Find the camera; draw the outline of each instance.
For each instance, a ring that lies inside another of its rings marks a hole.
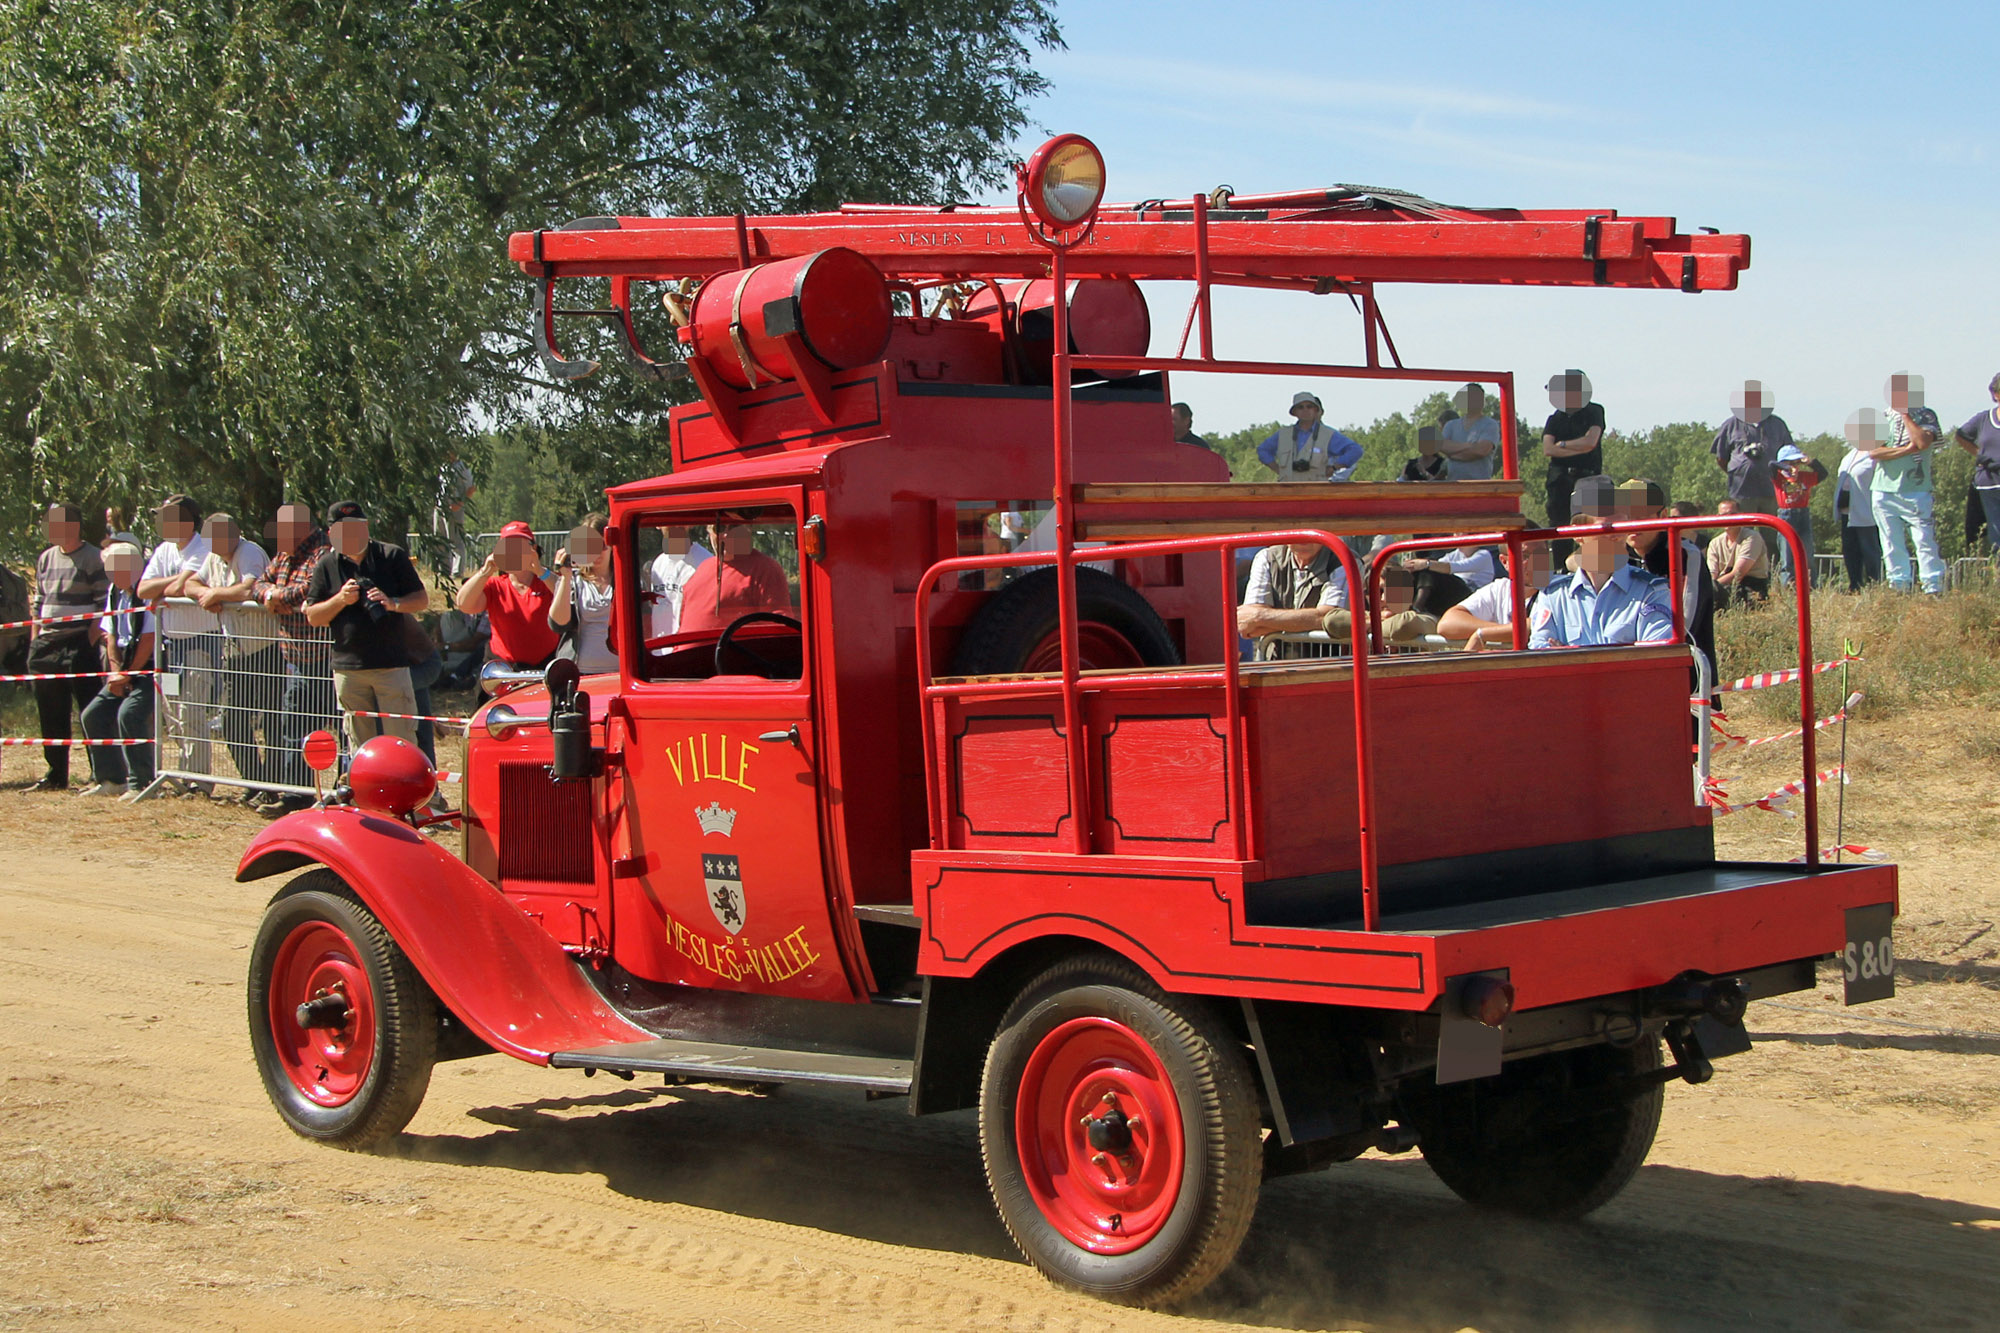
[[[389,607],[369,598],[368,593],[377,586],[372,579],[365,576],[357,576],[355,580],[360,593],[358,605],[366,612],[372,621],[379,622],[392,613]]]
[[[1291,464],[1291,469],[1295,472],[1302,473],[1310,471],[1312,465],[1310,459],[1304,458],[1295,458]]]

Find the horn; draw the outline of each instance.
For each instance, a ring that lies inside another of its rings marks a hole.
[[[508,741],[522,728],[548,725],[548,718],[541,716],[522,715],[504,702],[496,702],[488,707],[485,714],[484,723],[487,734],[496,741]]]
[[[479,677],[481,686],[488,694],[497,696],[522,685],[542,683],[542,673],[537,670],[519,670],[500,660],[489,660],[482,668]]]

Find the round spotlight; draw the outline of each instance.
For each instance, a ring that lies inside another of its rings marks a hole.
[[[350,761],[348,782],[355,805],[370,812],[397,817],[405,816],[429,800],[436,787],[435,774],[421,750],[413,744],[385,734],[372,738],[355,751]]]
[[[1030,211],[1053,232],[1071,232],[1090,223],[1104,195],[1105,167],[1101,152],[1088,140],[1078,135],[1061,135],[1040,146],[1021,169],[1018,185]]]

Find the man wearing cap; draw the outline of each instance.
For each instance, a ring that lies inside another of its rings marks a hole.
[[[1483,480],[1492,478],[1501,438],[1500,422],[1485,414],[1486,398],[1483,386],[1469,382],[1454,397],[1454,408],[1459,415],[1440,426],[1440,451],[1445,459],[1450,480]]]
[[[1808,567],[1808,587],[1817,587],[1817,576],[1811,571],[1814,543],[1810,498],[1812,489],[1828,476],[1826,468],[1794,444],[1787,444],[1779,450],[1771,471],[1779,515],[1797,534],[1806,556]],[[1780,542],[1780,580],[1787,586],[1792,586],[1795,576],[1789,543]]]
[[[1728,478],[1728,493],[1744,512],[1776,514],[1777,500],[1772,470],[1780,452],[1794,443],[1786,421],[1771,411],[1773,397],[1759,380],[1747,380],[1731,397],[1731,416],[1715,434],[1710,451]]]
[[[1606,421],[1603,407],[1594,401],[1589,379],[1581,370],[1571,369],[1551,377],[1547,385],[1553,411],[1543,428],[1542,453],[1548,461],[1545,494],[1549,526],[1561,527],[1571,523],[1573,490],[1581,479],[1602,474],[1603,466],[1602,442]],[[1555,557],[1559,563],[1567,557],[1572,544],[1563,539],[1556,543]]]
[[[422,612],[428,605],[428,593],[403,549],[370,539],[367,514],[356,501],[337,502],[328,512],[333,545],[316,563],[305,594],[305,616],[310,624],[331,629],[331,660],[338,703],[345,714],[351,745],[356,748],[383,731],[414,744],[416,704],[401,616]],[[360,716],[362,712],[407,716]]]
[[[151,676],[143,674],[152,667],[155,642],[155,616],[135,595],[144,560],[137,544],[119,541],[108,544],[103,553],[109,584],[100,624],[102,661],[107,672],[101,688],[82,711],[83,731],[92,739],[150,740],[153,735],[154,693]],[[136,801],[152,783],[155,771],[153,744],[92,747],[88,756],[95,784],[82,793]]]
[[[32,687],[42,739],[65,741],[72,739],[71,707],[80,714],[96,694],[100,683],[97,645],[102,633],[96,621],[63,619],[58,623],[37,626],[28,651],[27,672],[67,678],[34,680]],[[109,584],[99,549],[81,538],[82,511],[74,506],[56,502],[46,510],[45,529],[49,544],[36,559],[32,616],[45,621],[101,610]],[[69,785],[70,749],[66,745],[45,745],[46,775],[26,790],[33,792],[66,791]]]
[[[1257,446],[1259,460],[1274,470],[1281,482],[1307,482],[1348,481],[1364,450],[1356,441],[1322,423],[1323,405],[1313,393],[1302,391],[1295,394],[1290,411],[1296,423],[1292,428],[1281,427]]]
[[[1672,616],[1667,583],[1629,560],[1623,534],[1607,533],[1584,537],[1578,544],[1576,570],[1557,575],[1530,614],[1530,647],[1536,649],[1616,645],[1669,640],[1672,634]],[[1614,521],[1619,517],[1617,488],[1608,476],[1583,477],[1575,486],[1573,500],[1577,523]]]

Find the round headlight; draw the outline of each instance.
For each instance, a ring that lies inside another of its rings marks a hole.
[[[1088,223],[1101,203],[1105,187],[1105,164],[1101,153],[1089,140],[1077,135],[1062,135],[1040,146],[1022,169],[1019,185],[1030,211],[1050,229],[1060,232],[1075,230]]]
[[[355,751],[350,761],[347,785],[352,789],[354,804],[365,810],[394,817],[406,816],[430,799],[436,787],[435,772],[418,746],[386,734],[372,738]]]

